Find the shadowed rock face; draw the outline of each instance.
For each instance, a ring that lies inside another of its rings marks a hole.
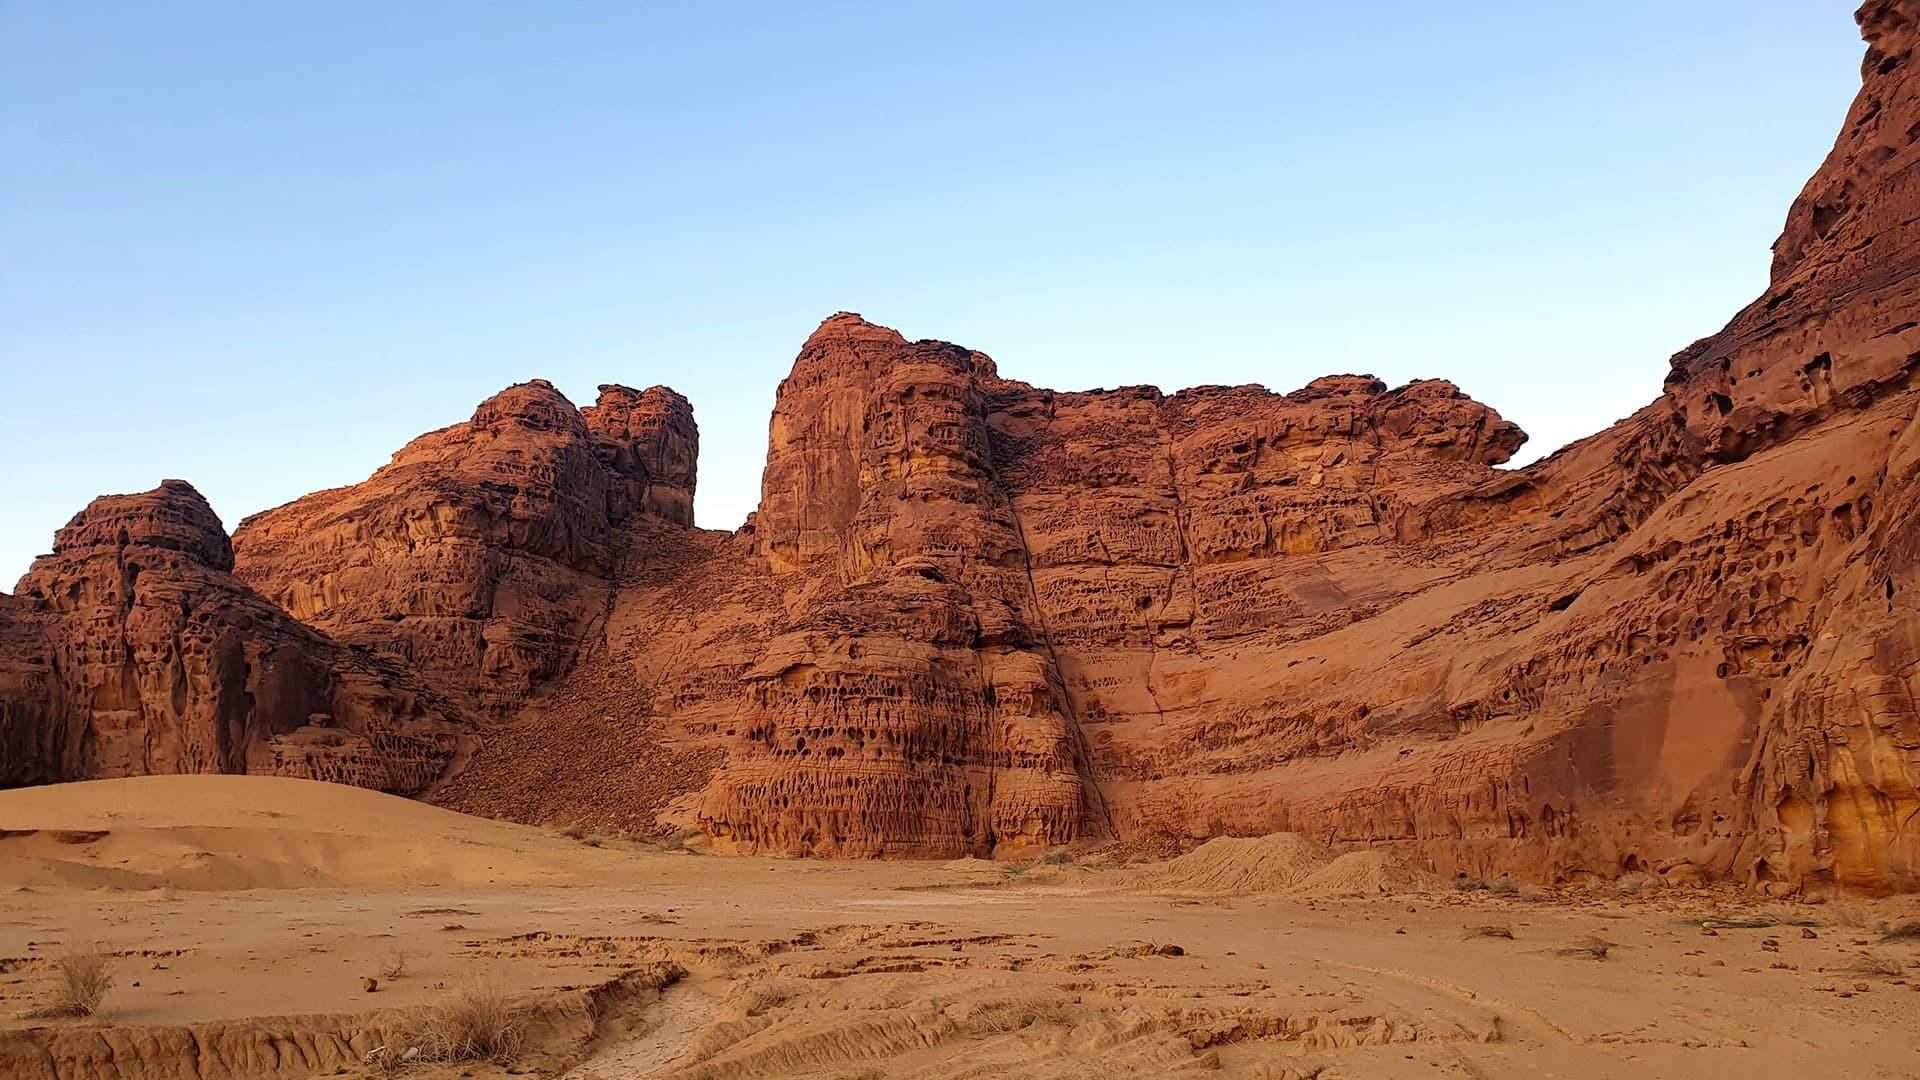
[[[263,773],[336,781],[404,793],[418,792],[442,774],[461,744],[464,727],[405,675],[345,648],[291,618],[231,576],[233,551],[217,517],[191,486],[171,479],[149,493],[100,497],[57,534],[54,552],[37,560],[12,597],[0,598],[0,778],[11,784],[159,773]]]
[[[436,798],[535,820],[607,803],[607,822],[700,826],[730,850],[829,855],[1007,854],[1060,843],[1186,844],[1211,835],[1297,830],[1327,841],[1395,845],[1437,869],[1558,879],[1646,870],[1674,879],[1729,878],[1767,886],[1920,887],[1920,710],[1920,421],[1920,178],[1920,0],[1865,5],[1865,83],[1833,152],[1790,211],[1767,292],[1719,333],[1678,353],[1661,395],[1635,415],[1524,470],[1500,470],[1525,436],[1441,380],[1390,389],[1368,376],[1328,376],[1285,396],[1252,386],[1053,392],[1003,378],[985,355],[836,314],[805,342],[773,410],[761,507],[736,534],[690,528],[697,441],[688,405],[672,391],[604,387],[598,405],[578,410],[544,382],[510,387],[461,424],[418,438],[364,484],[316,494],[244,522],[234,540],[236,573],[292,616],[389,657],[497,724],[493,748],[538,746],[541,732],[661,775],[600,777],[553,754],[480,753]],[[80,727],[105,731],[136,694],[93,636],[135,638],[142,609],[122,602],[116,502],[54,557],[86,566],[87,616],[62,606],[63,574],[35,572],[0,609],[0,742],[10,783],[74,775]],[[224,580],[225,539],[183,507],[139,513],[141,546]],[[234,738],[170,736],[141,742],[147,769],[231,764]],[[217,675],[163,683],[173,712],[229,731]]]

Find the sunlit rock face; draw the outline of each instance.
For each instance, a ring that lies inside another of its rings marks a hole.
[[[278,768],[321,733],[359,732],[401,790],[448,771],[429,796],[481,813],[704,829],[722,850],[836,856],[1009,855],[1067,843],[1175,847],[1214,835],[1299,831],[1333,843],[1392,845],[1436,870],[1560,880],[1640,871],[1768,888],[1915,888],[1920,668],[1920,392],[1918,0],[1863,6],[1864,83],[1833,151],[1789,211],[1767,292],[1717,334],[1679,352],[1660,394],[1631,418],[1521,470],[1502,469],[1525,436],[1449,383],[1332,375],[1284,395],[1255,386],[1053,392],[1006,378],[986,355],[836,314],[806,341],[776,396],[759,510],[734,534],[691,527],[698,437],[685,399],[609,385],[583,410],[538,380],[502,391],[465,422],[418,438],[365,483],[318,493],[242,522],[230,549],[204,504],[167,489],[91,507],[0,610],[0,775],[13,784],[122,770]],[[180,576],[222,584],[224,622],[187,633],[163,584]],[[470,754],[393,748],[392,729],[467,739],[456,713],[479,727]],[[339,704],[355,685],[381,707]]]
[[[613,570],[624,550],[630,524],[691,525],[697,433],[687,400],[662,386],[644,392],[604,385],[597,405],[581,410],[542,379],[510,387],[479,405],[470,421],[420,436],[364,483],[317,493],[241,522],[235,538],[237,574],[299,619],[423,673],[488,716],[516,712],[536,689],[562,674],[607,605]]]
[[[732,761],[700,807],[708,829],[760,851],[959,853],[1058,840],[1171,839],[1286,829],[1411,849],[1441,868],[1560,878],[1638,870],[1786,886],[1914,886],[1915,646],[1916,293],[1915,4],[1864,6],[1865,82],[1834,151],[1789,213],[1768,292],[1720,333],[1679,353],[1662,396],[1622,423],[1524,470],[1499,471],[1521,433],[1442,381],[1389,390],[1366,377],[1328,377],[1284,397],[1254,387],[1052,393],[1002,379],[978,353],[899,337],[846,315],[829,320],[803,350],[776,406],[763,507],[747,530],[768,576],[751,588],[783,590],[783,632],[743,665]],[[992,805],[1006,761],[974,746],[1021,746],[1019,826]],[[1016,727],[991,681],[1016,656],[1030,675]]]

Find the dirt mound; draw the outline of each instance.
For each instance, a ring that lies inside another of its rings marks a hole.
[[[439,885],[534,884],[613,869],[620,857],[529,827],[480,819],[353,787],[287,778],[222,775],[181,775],[80,782],[0,792],[0,880],[16,886],[126,890],[226,890],[312,888],[382,888]]]
[[[1198,893],[1212,895],[1235,895],[1290,890],[1335,861],[1330,849],[1296,833],[1278,833],[1256,838],[1225,837],[1213,839],[1190,852],[1161,865],[1142,870],[1128,885],[1142,891]]]
[[[1298,895],[1320,897],[1401,893],[1419,891],[1432,887],[1438,881],[1431,875],[1413,867],[1392,853],[1375,850],[1362,850],[1342,854],[1301,881],[1293,891]]]

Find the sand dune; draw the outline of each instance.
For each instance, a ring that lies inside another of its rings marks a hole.
[[[1317,896],[1378,895],[1422,891],[1438,884],[1435,878],[1386,851],[1362,850],[1336,855],[1331,848],[1293,832],[1248,838],[1226,837],[1211,839],[1194,850],[1162,864],[1111,877],[1110,883],[1129,890],[1196,896],[1246,896],[1266,894]]]
[[[358,788],[290,778],[215,775],[138,777],[0,791],[0,883],[50,888],[220,890],[535,884],[607,871],[617,864],[616,858],[527,826],[489,821]]]

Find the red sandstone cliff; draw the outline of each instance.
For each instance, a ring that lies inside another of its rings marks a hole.
[[[416,793],[441,776],[465,740],[465,725],[403,672],[331,641],[253,593],[230,574],[233,557],[227,534],[197,490],[171,479],[149,493],[99,497],[57,534],[54,552],[37,560],[12,597],[0,596],[0,783],[15,784],[153,773],[252,772],[337,781],[402,793]]]
[[[324,491],[242,521],[235,534],[235,573],[297,617],[343,640],[386,654],[495,715],[517,710],[533,690],[567,670],[582,638],[603,614],[612,572],[625,542],[618,527],[643,519],[690,527],[698,436],[687,400],[663,386],[643,392],[603,385],[598,404],[581,411],[543,379],[504,390],[481,404],[470,421],[420,436],[363,484]]]
[[[671,391],[605,387],[598,405],[578,410],[543,382],[510,387],[462,424],[418,438],[366,483],[313,495],[242,523],[235,540],[237,576],[326,634],[384,655],[484,719],[483,746],[434,796],[464,809],[625,825],[697,824],[730,850],[836,855],[1006,854],[1059,843],[1186,843],[1211,835],[1297,829],[1337,843],[1393,844],[1441,869],[1560,878],[1635,870],[1793,886],[1920,887],[1920,843],[1906,826],[1920,807],[1920,539],[1920,58],[1920,0],[1875,0],[1857,13],[1869,45],[1861,90],[1834,150],[1789,212],[1767,292],[1717,334],[1677,354],[1662,394],[1631,418],[1523,470],[1499,470],[1525,436],[1450,384],[1329,376],[1284,396],[1253,386],[1053,392],[1003,378],[984,354],[834,315],[804,345],[774,407],[760,509],[736,535],[690,529],[696,438],[688,405]],[[94,583],[84,617],[60,605],[59,582],[112,578],[103,569],[32,574],[0,613],[0,778],[16,783],[79,774],[74,745],[113,745],[130,692],[97,689],[126,667],[47,662],[42,640],[145,639],[143,610]],[[200,767],[206,740],[146,719],[142,768]],[[182,715],[224,717],[219,677],[139,691]],[[357,656],[280,616],[239,634],[309,635],[271,655]]]
[[[1663,395],[1636,416],[1529,469],[1497,474],[1519,433],[1442,383],[1386,391],[1362,378],[1326,379],[1285,398],[1253,388],[1056,394],[1000,379],[984,357],[836,317],[808,342],[775,410],[763,507],[748,529],[783,604],[761,618],[811,629],[748,648],[731,762],[700,805],[706,828],[747,848],[804,852],[899,851],[894,833],[870,817],[918,816],[921,852],[947,854],[1054,839],[1072,816],[1065,765],[1082,779],[1077,840],[1302,829],[1335,841],[1403,844],[1445,869],[1514,870],[1546,878],[1646,868],[1672,876],[1913,887],[1920,853],[1904,826],[1917,808],[1914,630],[1917,309],[1915,4],[1870,3],[1858,14],[1870,45],[1862,90],[1834,152],[1791,211],[1768,292],[1721,333],[1680,353]],[[993,697],[948,699],[897,639],[1032,657],[1035,714],[1067,718],[1049,761],[1045,828],[1007,833],[976,799],[1007,759],[973,753],[967,735],[1004,739]],[[927,584],[876,613],[916,573]]]

